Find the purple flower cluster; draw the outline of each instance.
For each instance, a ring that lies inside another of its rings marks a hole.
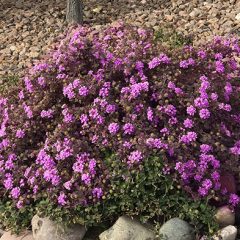
[[[15,95],[0,99],[0,193],[20,208],[48,194],[53,203],[65,207],[95,203],[109,193],[117,173],[110,171],[104,153],[109,151],[113,152],[117,159],[113,164],[123,163],[127,170],[143,171],[144,159],[154,154],[165,156],[163,174],[178,176],[178,180],[192,193],[201,197],[212,197],[212,192],[221,199],[229,196],[229,203],[235,206],[240,202],[237,193],[227,192],[222,195],[221,182],[222,171],[226,169],[233,174],[238,170],[240,150],[240,120],[239,97],[240,91],[238,57],[240,53],[239,41],[235,39],[224,40],[220,38],[201,49],[188,47],[173,53],[167,50],[164,54],[155,41],[151,31],[126,26],[120,24],[92,33],[93,29],[81,27],[69,30],[66,36],[45,60],[38,62],[23,79]],[[14,96],[18,95],[18,102]]]

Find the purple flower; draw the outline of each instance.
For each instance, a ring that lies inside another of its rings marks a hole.
[[[220,174],[216,171],[214,171],[211,175],[211,177],[214,181],[215,182],[219,181],[220,177]]]
[[[129,156],[128,155],[128,160],[129,164],[137,163],[141,161],[143,158],[142,153],[140,151],[136,150],[136,151],[131,152]]]
[[[187,107],[187,114],[191,116],[195,116],[194,115],[196,112],[196,108],[195,107],[191,105],[192,106]]]
[[[30,93],[34,92],[33,91],[33,86],[30,79],[27,77],[25,77],[24,80],[26,90]]]
[[[150,106],[149,108],[148,106],[147,113],[147,118],[149,121],[153,121],[153,111]]]
[[[147,82],[144,82],[140,83],[136,83],[132,85],[131,84],[130,93],[130,99],[134,98],[132,99],[134,99],[138,97],[141,93],[142,92],[147,92],[149,89],[149,83]]]
[[[123,146],[125,148],[130,149],[132,146],[132,144],[128,141],[124,141]]]
[[[129,135],[133,133],[135,129],[134,125],[130,123],[126,123],[126,125],[125,123],[123,127],[124,133],[125,134],[129,134]]]
[[[79,88],[79,95],[82,96],[87,96],[89,91],[88,92],[88,88],[85,86],[83,86]]]
[[[114,135],[118,132],[119,128],[119,124],[117,123],[111,123],[110,125],[109,123],[108,130],[112,135]]]
[[[38,77],[38,79],[37,80],[39,85],[41,86],[45,86],[45,78],[43,77]]]
[[[40,114],[41,117],[44,118],[51,118],[54,116],[52,115],[54,111],[50,109],[48,110],[42,110]]]
[[[18,96],[20,100],[24,99],[24,95],[23,90],[21,90],[18,95]]]
[[[192,128],[193,126],[193,121],[190,119],[188,118],[184,120],[184,124],[183,122],[185,128]]]
[[[203,152],[205,154],[211,151],[212,151],[212,147],[209,145],[205,144],[201,144],[200,146],[200,150],[202,154]]]
[[[13,185],[13,179],[11,175],[7,177],[4,181],[4,187],[8,190],[12,189]]]
[[[230,204],[235,207],[236,206],[239,204],[240,200],[239,196],[235,194],[230,194],[229,201]]]
[[[207,98],[199,97],[195,99],[194,102],[195,106],[199,108],[205,108],[209,106],[209,103]]]
[[[27,115],[27,116],[29,119],[33,117],[33,114],[31,108],[24,103],[23,102],[23,106],[24,110]]]
[[[158,57],[153,58],[148,64],[149,69],[152,69],[158,66],[162,63],[169,64],[170,62],[170,58],[166,57],[168,56],[164,54],[160,54],[160,56]]]
[[[58,195],[58,204],[62,206],[66,205],[67,203],[66,201],[66,197],[65,193],[61,192],[63,193],[60,193],[59,197]]]
[[[224,110],[228,112],[229,112],[233,109],[232,108],[230,104],[219,103],[218,107],[220,108],[218,109]]]
[[[25,134],[24,130],[20,129],[18,129],[16,133],[16,137],[18,138],[22,138],[26,135]]]
[[[198,56],[199,57],[202,59],[206,58],[206,54],[207,55],[205,51],[201,50],[200,51],[199,50],[197,54]]]
[[[143,62],[139,61],[137,61],[135,67],[138,71],[141,71],[144,67],[144,66]]]
[[[172,116],[172,117],[176,115],[177,111],[175,107],[172,105],[170,104],[164,107],[164,111],[167,115]]]
[[[176,85],[172,82],[170,81],[168,84],[168,88],[173,89],[177,88],[176,87]]]
[[[91,180],[91,178],[89,174],[90,173],[85,173],[83,174],[82,175],[81,179],[86,185],[90,184]]]
[[[97,118],[99,115],[98,110],[95,108],[93,108],[89,110],[89,116],[93,119],[97,119]]]
[[[16,205],[17,208],[20,209],[23,207],[23,201],[21,200],[19,200]]]
[[[74,121],[74,117],[73,114],[70,113],[68,109],[69,108],[66,108],[62,110],[62,113],[64,117],[63,121],[66,123],[70,123]]]
[[[72,182],[70,181],[68,181],[63,184],[63,185],[67,190],[71,190]]]
[[[194,132],[189,132],[185,135],[184,135],[180,138],[180,142],[187,144],[189,144],[194,141],[196,141],[197,137],[197,134]]]
[[[11,190],[11,194],[13,199],[17,199],[20,195],[20,188],[19,187],[15,187]]]
[[[220,61],[216,61],[215,65],[216,67],[216,72],[221,73],[223,73],[225,70],[224,64]]]
[[[75,97],[74,88],[71,82],[70,84],[66,86],[63,88],[63,92],[64,96],[67,96],[70,100],[74,98]]]
[[[179,68],[184,68],[184,69],[188,68],[188,61],[186,60],[182,60],[179,65],[181,67]]]
[[[210,113],[208,109],[201,109],[199,112],[200,118],[204,119],[208,119],[210,117]]]
[[[112,113],[116,111],[116,106],[112,104],[108,104],[106,107],[106,112],[108,113]]]
[[[218,94],[216,93],[211,93],[211,98],[213,101],[217,101],[218,97]]]
[[[233,92],[233,89],[231,83],[227,82],[225,88],[224,86],[225,92],[228,96],[229,95]]]
[[[103,193],[102,188],[96,187],[92,190],[92,194],[99,199],[102,197]]]

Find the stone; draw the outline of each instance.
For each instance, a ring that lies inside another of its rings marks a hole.
[[[77,224],[73,225],[69,227],[66,227],[60,224],[57,224],[46,217],[44,218],[40,218],[39,216],[35,215],[32,220],[32,229],[34,240],[44,240],[48,239],[55,240],[82,240],[86,232],[86,228],[84,226]]]
[[[165,19],[170,22],[173,20],[174,16],[172,15],[165,15]]]
[[[200,15],[201,13],[202,12],[198,9],[196,8],[191,12],[190,12],[189,16],[192,18],[194,18]]]
[[[230,210],[229,206],[223,206],[219,208],[218,208],[216,213],[215,216],[216,221],[221,227],[225,227],[229,225],[234,225],[235,223],[235,213],[231,208]]]
[[[9,232],[5,232],[0,239],[1,240],[34,240],[32,233],[29,231],[25,232],[25,233],[18,236],[14,235],[13,235]]]
[[[231,225],[228,226],[220,230],[219,231],[216,235],[213,236],[213,240],[235,240],[237,236],[237,228]]]
[[[186,222],[179,218],[173,218],[163,224],[159,231],[159,235],[161,239],[174,240],[195,240],[195,238],[194,229]]]
[[[16,49],[16,46],[12,45],[11,47],[10,45],[10,50],[13,51],[17,50]]]
[[[39,52],[33,52],[35,51],[31,52],[28,54],[31,58],[35,58],[39,57]]]
[[[97,7],[92,10],[95,14],[96,13],[99,14],[102,10],[103,8],[100,6]]]
[[[236,20],[240,21],[240,13],[238,13],[235,17]]]
[[[102,240],[141,240],[154,240],[155,238],[155,234],[149,229],[136,220],[132,219],[129,217],[125,216],[121,216],[110,229],[107,230],[100,234],[99,239]]]

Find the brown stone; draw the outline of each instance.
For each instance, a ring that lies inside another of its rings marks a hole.
[[[218,208],[216,213],[215,216],[216,221],[221,227],[225,227],[229,225],[234,225],[235,223],[235,213],[231,208],[230,210],[229,206],[225,206]]]

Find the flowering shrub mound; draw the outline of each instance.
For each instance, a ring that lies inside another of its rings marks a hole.
[[[217,37],[208,45],[196,48],[186,46],[180,50],[169,51],[154,41],[154,37],[151,31],[124,26],[120,23],[101,31],[82,27],[70,30],[66,37],[43,61],[36,64],[25,77],[18,93],[18,97],[10,95],[0,100],[1,120],[0,141],[0,192],[4,199],[13,203],[20,209],[42,199],[48,199],[50,203],[68,209],[75,209],[80,206],[86,207],[90,205],[98,206],[116,193],[121,194],[120,189],[116,189],[116,181],[126,185],[146,171],[145,160],[158,155],[154,163],[162,166],[160,174],[180,183],[183,188],[195,198],[203,198],[228,199],[233,206],[239,202],[239,196],[221,187],[220,176],[226,172],[233,175],[238,172],[240,148],[239,59],[240,46],[237,38],[225,39]],[[141,199],[135,199],[135,206]],[[137,185],[134,191],[138,191]],[[162,197],[158,195],[155,199]]]

